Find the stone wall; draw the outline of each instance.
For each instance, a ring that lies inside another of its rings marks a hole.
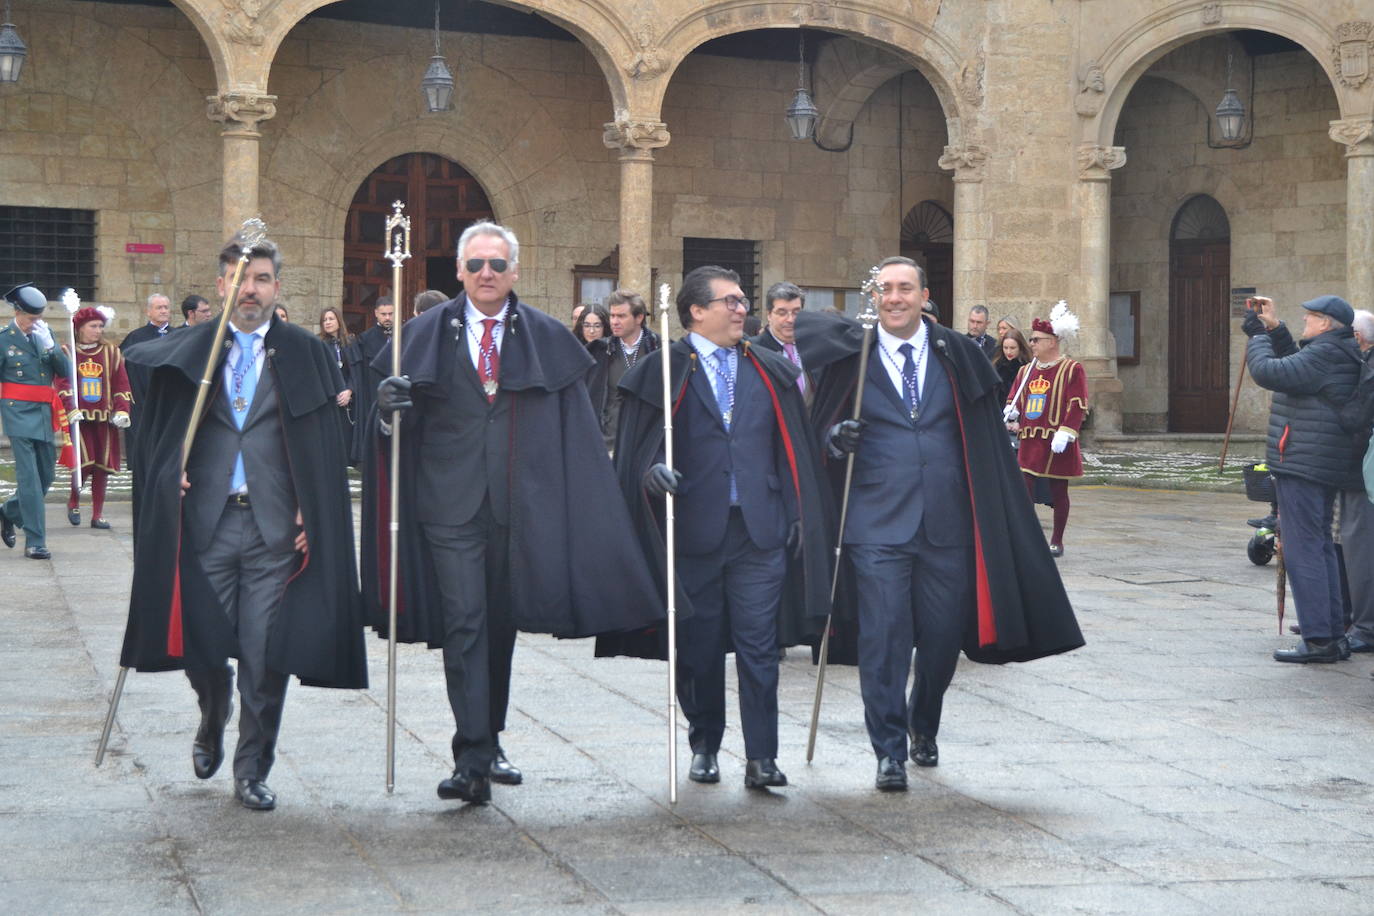
[[[1141,364],[1118,370],[1125,389],[1123,411],[1128,431],[1164,431],[1168,412],[1169,235],[1177,210],[1194,194],[1210,194],[1225,208],[1231,227],[1231,287],[1253,287],[1278,302],[1281,316],[1292,325],[1300,321],[1299,303],[1322,293],[1345,294],[1345,149],[1328,138],[1328,122],[1339,117],[1334,92],[1316,61],[1306,52],[1261,55],[1255,60],[1254,141],[1246,150],[1208,149],[1206,125],[1214,99],[1206,109],[1196,95],[1165,79],[1144,77],[1129,96],[1118,125],[1117,142],[1126,148],[1129,162],[1114,174],[1112,193],[1112,289],[1141,292]],[[1262,432],[1268,409],[1268,395],[1252,384],[1244,388],[1235,426],[1240,431]],[[1229,351],[1230,379],[1235,379],[1245,349],[1239,318],[1232,318],[1232,337],[1215,345]]]

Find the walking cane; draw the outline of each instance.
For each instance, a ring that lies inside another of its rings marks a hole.
[[[81,411],[77,364],[78,357],[77,344],[74,322],[74,315],[81,307],[80,300],[74,290],[69,288],[64,293],[61,300],[68,313],[68,327],[71,344],[71,355],[70,368],[74,410],[71,416],[71,434],[74,457],[73,479],[75,492],[79,503],[83,476],[82,441],[80,435]]]
[[[1247,365],[1243,357],[1235,388],[1217,472],[1220,474],[1224,471],[1225,463],[1235,417],[1238,405],[1238,401],[1243,381],[1245,377]]]
[[[667,715],[668,725],[668,780],[670,805],[675,805],[677,800],[676,670],[677,650],[676,617],[674,495],[671,490],[665,493],[665,531],[666,575],[668,699]],[[672,393],[669,324],[669,284],[663,283],[659,288],[664,428],[664,462],[668,468],[673,468]]]
[[[180,461],[180,474],[176,485],[180,486],[180,477],[184,476],[190,450],[200,423],[213,378],[219,363],[220,354],[230,316],[237,299],[244,271],[251,258],[252,250],[261,244],[266,236],[266,226],[260,218],[252,217],[245,221],[236,236],[241,252],[221,306],[221,312],[208,353],[205,367],[197,387],[196,397],[183,440]],[[102,763],[129,669],[121,665],[115,684],[95,756],[95,766],[99,767]]]
[[[396,703],[396,641],[399,547],[399,476],[401,425],[401,412],[395,412],[391,420],[391,462],[389,516],[390,545],[388,595],[386,790],[389,795],[394,791],[395,779]],[[391,374],[398,375],[401,370],[401,346],[402,324],[400,308],[404,261],[410,257],[410,218],[401,215],[405,205],[396,200],[386,224],[388,250],[384,257],[391,262],[393,274],[392,288],[397,307],[391,338]]]
[[[1276,587],[1278,630],[1279,634],[1283,636],[1283,623],[1285,614],[1286,596],[1286,566],[1281,537],[1276,535]]]
[[[832,611],[827,616],[819,650],[816,683],[807,744],[806,759],[808,765],[813,760],[828,657],[828,652],[834,605],[841,567],[843,541],[855,459],[852,451],[847,457],[842,494],[842,503],[834,555],[834,563],[830,595]],[[862,288],[868,299],[866,310],[857,316],[864,329],[860,351],[852,420],[860,419],[866,373],[873,333],[879,319],[875,300],[881,297],[881,291],[877,280],[879,267],[870,268],[870,276]]]

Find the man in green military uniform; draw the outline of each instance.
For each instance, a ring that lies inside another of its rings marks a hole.
[[[46,296],[27,282],[8,291],[4,297],[15,309],[14,321],[0,332],[0,422],[11,446],[16,468],[17,493],[0,508],[0,538],[7,547],[14,547],[16,526],[25,529],[25,556],[31,559],[47,559],[51,556],[46,547],[44,497],[54,478],[57,436],[61,436],[61,416],[53,416],[53,378],[70,374],[70,364],[41,318],[46,305]]]

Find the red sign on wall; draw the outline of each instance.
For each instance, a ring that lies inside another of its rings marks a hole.
[[[137,254],[143,253],[156,254],[165,254],[165,245],[156,243],[126,243],[125,249],[126,253]]]

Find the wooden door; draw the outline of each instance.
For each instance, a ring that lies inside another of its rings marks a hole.
[[[1173,432],[1202,433],[1223,433],[1227,422],[1230,337],[1229,306],[1229,241],[1175,241],[1171,244],[1169,314],[1169,430]]]
[[[372,325],[374,304],[380,295],[391,295],[392,265],[384,259],[385,225],[394,201],[402,201],[411,220],[411,258],[404,263],[403,287],[397,299],[403,318],[411,315],[414,295],[431,287],[455,296],[461,287],[456,278],[455,244],[464,229],[476,220],[494,218],[488,198],[478,182],[455,162],[434,154],[414,153],[395,157],[379,167],[360,186],[349,209],[345,230],[343,308],[346,323],[355,334]]]

